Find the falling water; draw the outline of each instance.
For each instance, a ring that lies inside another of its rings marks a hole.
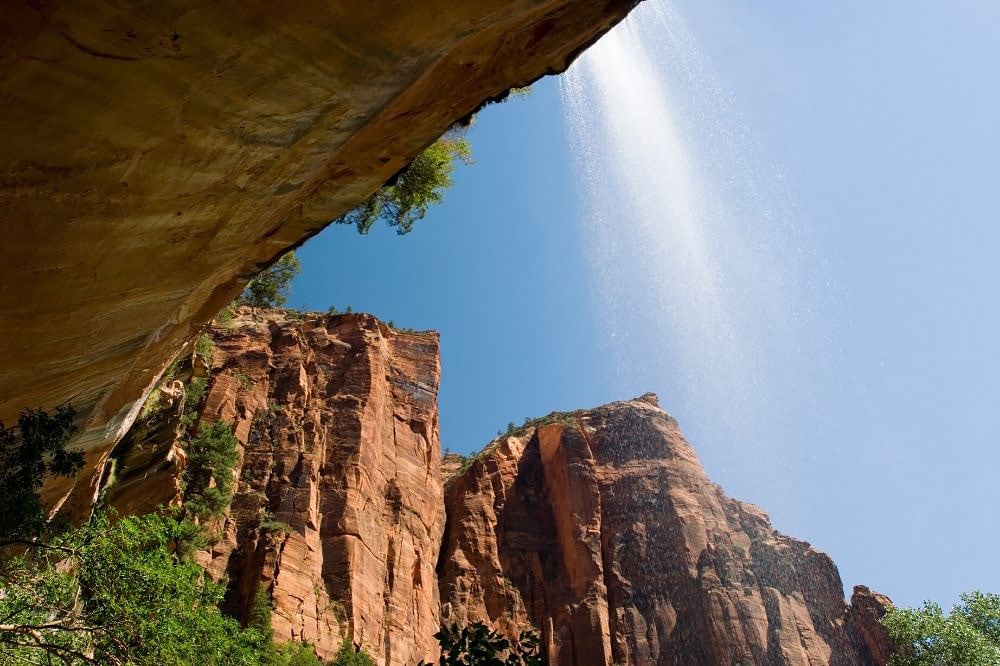
[[[786,221],[790,214],[780,171],[763,159],[725,87],[718,81],[679,12],[666,0],[647,0],[624,22],[587,51],[562,78],[561,88],[581,194],[580,211],[608,352],[615,360],[614,382],[618,391],[667,390],[661,401],[699,423],[700,432],[711,431],[715,440],[753,447],[764,440],[777,382],[793,375],[806,316],[801,303],[801,244]]]

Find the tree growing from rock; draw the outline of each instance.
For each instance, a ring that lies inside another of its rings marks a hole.
[[[281,257],[278,261],[260,273],[249,282],[238,300],[240,304],[259,308],[278,307],[286,303],[290,292],[290,283],[301,270],[301,265],[294,252],[289,252]]]
[[[234,477],[234,469],[238,460],[238,442],[229,424],[220,420],[200,427],[196,436],[182,446],[187,457],[182,476],[184,507],[202,521],[221,515],[229,505],[232,496]]]
[[[416,158],[362,204],[335,221],[340,224],[353,224],[361,234],[367,234],[377,221],[383,220],[399,234],[405,234],[411,231],[414,224],[425,216],[429,206],[442,202],[445,191],[453,184],[453,174],[456,161],[471,162],[471,149],[467,140],[456,132],[449,132],[422,152]]]

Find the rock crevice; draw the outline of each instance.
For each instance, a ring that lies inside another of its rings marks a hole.
[[[886,663],[892,648],[877,621],[889,600],[857,591],[850,607],[844,603],[840,577],[830,558],[804,543],[777,533],[759,508],[731,499],[707,479],[695,455],[672,418],[658,408],[655,396],[648,394],[639,399],[546,419],[493,442],[464,472],[451,475],[446,486],[447,527],[438,570],[445,619],[465,623],[480,621],[511,635],[530,628],[540,631],[551,664],[678,664],[873,665]]]
[[[437,657],[433,635],[441,624],[483,622],[508,635],[538,630],[549,663],[586,666],[618,664],[804,666],[883,666],[893,650],[879,622],[889,600],[860,586],[846,605],[839,573],[828,555],[774,530],[760,508],[731,499],[709,480],[677,425],[652,396],[539,419],[494,440],[471,461],[440,454],[436,395],[440,372],[437,334],[397,331],[366,315],[325,316],[242,310],[230,331],[217,327],[200,422],[229,422],[242,448],[232,506],[213,527],[220,539],[201,559],[212,576],[229,579],[225,610],[246,620],[260,591],[270,596],[277,639],[310,641],[324,658],[334,655],[346,635],[391,666]],[[183,449],[172,437],[180,406],[167,400],[161,413],[142,421],[116,452],[116,472],[105,501],[128,512],[142,512],[176,499]]]

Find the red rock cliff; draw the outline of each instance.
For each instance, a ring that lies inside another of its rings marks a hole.
[[[236,494],[222,540],[211,552],[209,570],[230,576],[229,607],[246,612],[259,585],[269,589],[274,605],[274,625],[278,638],[309,640],[322,656],[332,656],[346,632],[387,664],[410,664],[436,653],[433,636],[439,624],[435,568],[443,526],[442,491],[436,393],[439,380],[438,339],[435,333],[403,333],[390,328],[367,315],[344,315],[296,322],[279,318],[239,326],[235,334],[217,336],[211,371],[212,380],[202,417],[226,419],[245,447]],[[286,524],[289,528],[269,526],[268,520]]]
[[[210,367],[194,366],[210,380],[199,418],[229,422],[242,445],[236,492],[226,517],[214,526],[221,539],[201,559],[214,577],[228,576],[227,611],[246,620],[259,589],[271,597],[277,638],[310,641],[328,658],[348,634],[386,664],[410,664],[437,654],[433,635],[441,622],[483,621],[509,634],[537,627],[552,664],[883,665],[893,649],[878,622],[889,600],[860,586],[846,606],[840,576],[831,560],[805,543],[777,533],[758,508],[730,499],[708,479],[673,419],[657,407],[655,396],[544,418],[494,442],[468,465],[455,456],[440,458],[436,401],[439,372],[436,334],[395,331],[367,315],[318,316],[243,310],[230,331],[216,327]],[[183,403],[176,382],[165,386],[160,409],[143,418],[118,448],[106,501],[123,512],[141,513],[176,499],[183,452],[173,437]]]
[[[844,602],[841,579],[831,559],[807,544],[777,533],[759,508],[730,499],[708,479],[673,419],[657,407],[654,395],[551,418],[494,441],[464,472],[455,471],[446,488],[448,522],[438,571],[445,622],[483,621],[510,634],[532,626],[541,631],[551,664],[873,665],[886,663],[889,643],[877,620],[887,600],[860,587],[850,608]]]
[[[276,639],[312,642],[321,658],[335,654],[344,636],[349,636],[385,664],[411,664],[438,654],[434,634],[439,626],[439,599],[435,570],[444,524],[437,404],[439,376],[438,339],[435,333],[398,332],[368,315],[298,316],[243,310],[229,333],[220,326],[212,330],[215,342],[201,422],[221,419],[231,424],[242,446],[235,493],[228,515],[213,527],[221,538],[201,560],[214,577],[229,577],[226,610],[246,621],[259,589],[271,597]],[[161,417],[133,431],[116,452],[116,479],[107,492],[107,502],[123,512],[142,513],[176,498],[180,455]],[[163,413],[168,417],[177,411],[168,400]]]

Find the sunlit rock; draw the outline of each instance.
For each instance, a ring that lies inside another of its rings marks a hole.
[[[453,469],[445,489],[448,520],[439,570],[444,621],[463,623],[482,621],[510,635],[532,627],[540,631],[551,664],[698,664],[867,665],[886,663],[888,637],[877,621],[888,600],[878,594],[856,593],[852,607],[846,606],[839,574],[830,558],[805,543],[776,532],[760,508],[731,499],[709,480],[674,420],[655,405],[655,396],[650,395],[585,411],[551,415],[494,441],[463,472]]]

